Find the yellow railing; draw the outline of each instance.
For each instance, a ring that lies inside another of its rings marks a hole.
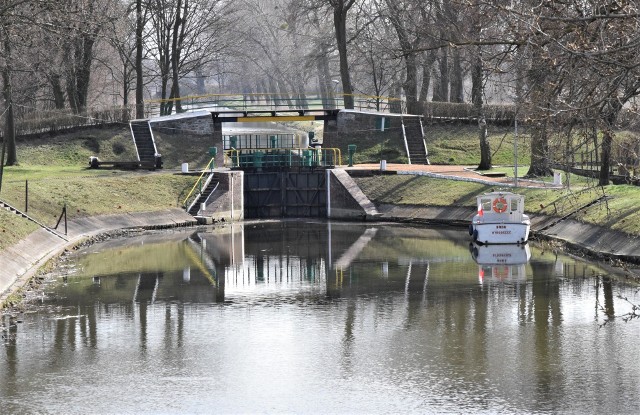
[[[208,163],[206,167],[202,172],[188,194],[185,198],[183,202],[183,207],[187,208],[187,203],[189,199],[198,187],[200,192],[202,191],[201,185],[204,177],[207,172],[212,173],[215,160],[212,158]]]
[[[255,168],[272,167],[330,167],[342,165],[341,149],[336,148],[248,148],[246,149],[232,149],[224,151],[224,166],[232,168],[235,167],[251,167]]]

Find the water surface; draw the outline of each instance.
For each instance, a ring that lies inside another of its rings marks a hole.
[[[531,246],[490,250],[470,247],[464,230],[383,225],[287,221],[238,224],[200,230],[152,233],[95,245],[73,254],[56,273],[32,311],[18,317],[19,323],[7,316],[3,317],[3,356],[0,360],[0,401],[3,413],[530,413],[639,413],[640,366],[637,362],[640,321],[623,322],[621,317],[632,309],[628,301],[640,303],[636,289],[611,278],[595,266]]]

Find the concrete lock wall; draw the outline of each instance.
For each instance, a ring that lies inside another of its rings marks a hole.
[[[405,118],[421,118],[421,116],[414,115],[382,113],[362,112],[350,110],[342,110],[338,113],[337,120],[326,120],[324,124],[323,147],[339,148],[343,153],[343,157],[347,156],[348,144],[353,144],[353,141],[365,141],[369,140],[374,141],[389,140],[393,141],[404,142],[404,135],[402,126]],[[381,124],[384,117],[384,128]]]
[[[206,217],[216,221],[238,221],[244,219],[244,171],[228,171],[226,172],[217,172],[219,183],[218,187],[205,206],[205,210],[200,212],[200,216]]]
[[[152,127],[163,133],[180,133],[187,131],[192,134],[205,135],[211,135],[213,131],[213,125],[212,116],[209,114],[196,116],[179,118],[162,117],[152,120]]]
[[[222,167],[224,163],[224,155],[223,146],[222,127],[220,123],[214,125],[211,114],[207,111],[198,111],[198,114],[188,113],[154,118],[150,120],[152,130],[168,134],[182,134],[186,132],[190,134],[203,135],[212,137],[210,147],[217,147],[217,154],[215,157],[215,167]],[[158,150],[162,153],[162,149]]]
[[[362,191],[357,184],[344,169],[327,170],[328,177],[327,196],[328,201],[327,206],[327,217],[331,219],[362,220],[370,220],[376,218],[380,215],[375,206]]]

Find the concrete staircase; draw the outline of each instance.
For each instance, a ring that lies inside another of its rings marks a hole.
[[[162,163],[161,158],[157,150],[151,128],[148,120],[135,120],[130,122],[130,127],[134,143],[136,147],[139,161],[142,168],[162,168]]]
[[[199,212],[202,203],[206,203],[210,196],[216,189],[219,183],[219,179],[214,175],[216,174],[211,174],[205,183],[203,190],[200,194],[189,207],[187,211],[191,216],[197,216]]]
[[[48,232],[68,242],[68,239],[64,236],[53,229],[43,224],[34,218],[21,211],[5,202],[0,201],[0,208],[4,209],[12,213],[14,213],[36,224]]]
[[[428,155],[425,143],[421,119],[418,117],[403,117],[403,125],[405,141],[410,164],[421,164],[425,165],[429,164]]]

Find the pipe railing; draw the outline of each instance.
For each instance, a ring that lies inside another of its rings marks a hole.
[[[310,110],[337,109],[344,108],[343,99],[346,95],[354,98],[354,109],[368,111],[389,112],[394,102],[400,102],[400,98],[354,94],[333,93],[326,96],[316,94],[292,95],[288,96],[274,93],[252,93],[248,94],[211,94],[163,99],[145,100],[145,113],[147,117],[176,113],[176,106],[179,102],[181,112],[186,112],[221,107],[244,111],[259,110],[282,111],[294,109],[306,109]]]
[[[225,167],[234,168],[258,168],[256,169],[275,167],[331,167],[342,165],[342,161],[341,150],[337,148],[254,148],[252,149],[235,149],[225,150],[224,155],[224,163]]]
[[[211,159],[203,170],[188,194],[185,198],[182,204],[184,208],[188,207],[187,203],[196,190],[198,188],[198,197],[202,192],[203,188],[202,187],[202,183],[204,182],[204,178],[206,173],[213,173],[213,168],[216,159],[212,158]]]

